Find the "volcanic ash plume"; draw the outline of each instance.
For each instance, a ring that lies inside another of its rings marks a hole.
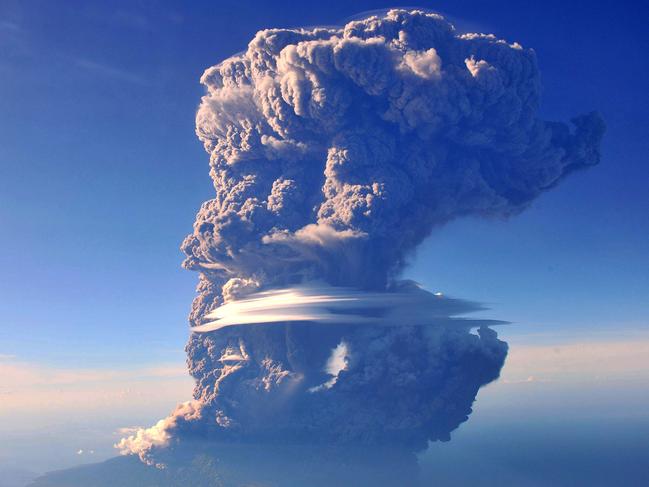
[[[397,278],[408,256],[433,228],[463,215],[506,216],[518,213],[571,172],[597,163],[604,122],[595,114],[575,117],[571,125],[538,120],[539,76],[534,52],[485,34],[460,34],[440,15],[418,11],[394,10],[334,28],[260,30],[245,51],[206,70],[200,81],[208,88],[196,116],[196,132],[210,156],[210,174],[217,194],[198,211],[193,233],[184,240],[185,268],[198,271],[200,280],[190,316],[191,326],[206,325],[213,310],[254,293],[312,283],[373,293],[411,293],[421,297],[426,292]],[[122,441],[121,448],[147,458],[151,450],[188,436],[230,440],[397,444],[413,451],[424,448],[429,440],[448,439],[451,431],[467,419],[479,387],[497,378],[508,348],[486,324],[467,323],[456,316],[476,309],[471,305],[430,320],[430,326],[413,326],[410,314],[391,313],[392,325],[291,322],[227,327],[192,333],[187,347],[189,370],[196,380],[194,399],[157,426]]]

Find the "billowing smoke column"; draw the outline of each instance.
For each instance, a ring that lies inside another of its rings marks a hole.
[[[441,16],[421,11],[394,10],[334,28],[260,30],[244,52],[206,70],[200,81],[208,88],[196,116],[196,131],[209,155],[216,196],[202,205],[191,233],[182,244],[187,269],[198,271],[200,281],[189,324],[199,327],[214,308],[261,290],[289,287],[314,281],[372,292],[426,292],[396,278],[410,254],[434,227],[466,215],[507,216],[518,213],[571,172],[597,163],[604,122],[594,113],[572,119],[572,125],[538,120],[539,76],[534,52],[486,34],[460,34]],[[299,323],[225,328],[191,335],[187,348],[189,369],[196,380],[195,397],[159,425],[122,441],[120,447],[147,457],[151,449],[187,435],[239,441],[296,441],[401,445],[413,451],[424,448],[429,440],[444,439],[468,416],[479,387],[497,378],[508,348],[486,325],[473,334],[470,326],[450,316],[442,325],[414,326],[396,317],[394,326],[371,327]]]

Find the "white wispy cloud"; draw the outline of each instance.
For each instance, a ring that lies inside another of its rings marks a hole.
[[[92,74],[102,76],[143,86],[147,86],[151,84],[145,77],[123,68],[119,68],[114,66],[83,58],[74,58],[74,64],[78,67],[83,69]]]
[[[22,32],[22,28],[16,23],[10,21],[4,20],[0,20],[0,32],[6,32],[15,33]]]

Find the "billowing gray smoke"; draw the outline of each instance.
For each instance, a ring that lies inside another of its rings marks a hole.
[[[595,114],[576,117],[569,125],[538,120],[539,78],[534,52],[490,35],[457,33],[440,15],[418,11],[393,10],[336,28],[275,29],[258,32],[245,52],[208,69],[200,80],[207,88],[196,117],[196,130],[209,155],[216,196],[201,207],[192,232],[183,243],[186,269],[199,271],[200,281],[189,324],[200,325],[210,310],[255,291],[316,281],[374,292],[425,292],[396,279],[409,255],[433,228],[464,215],[505,216],[516,214],[571,172],[597,163],[604,122]],[[208,333],[193,333],[187,346],[189,369],[196,380],[195,399],[154,429],[121,442],[124,449],[141,452],[185,433],[225,439],[381,443],[401,444],[414,450],[425,447],[428,440],[443,439],[469,415],[478,388],[497,377],[506,355],[506,345],[485,325],[474,335],[461,321],[452,325],[376,327],[288,324],[225,328]]]

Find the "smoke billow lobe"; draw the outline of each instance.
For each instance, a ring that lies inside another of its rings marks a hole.
[[[538,120],[539,78],[534,52],[485,34],[459,34],[441,17],[434,14],[393,10],[383,16],[354,21],[339,29],[321,28],[301,30],[272,29],[258,32],[245,53],[207,69],[201,80],[207,89],[196,118],[197,133],[208,153],[217,197],[205,203],[197,217],[194,233],[183,243],[187,268],[224,277],[267,278],[279,272],[278,280],[323,277],[333,283],[382,288],[403,263],[405,257],[435,226],[464,215],[509,215],[521,211],[544,190],[550,188],[571,171],[597,163],[602,124],[597,114],[574,118],[573,126]],[[341,265],[351,265],[355,272],[340,274]]]
[[[595,113],[574,118],[571,125],[538,120],[539,76],[534,52],[485,34],[460,34],[440,15],[419,11],[393,10],[335,28],[271,29],[258,32],[245,52],[207,69],[201,79],[207,90],[196,115],[196,132],[210,156],[210,171],[216,193],[198,212],[193,232],[182,244],[187,269],[199,271],[198,295],[191,310],[190,325],[199,325],[213,308],[257,290],[317,280],[331,285],[385,291],[399,287],[424,292],[395,279],[409,254],[436,227],[461,216],[510,216],[523,210],[542,192],[555,186],[566,174],[597,163],[604,122]],[[328,442],[395,443],[414,449],[424,448],[428,440],[448,439],[450,431],[467,418],[479,387],[496,378],[506,355],[507,345],[485,326],[475,335],[459,322],[455,327],[369,327],[272,325],[191,335],[187,348],[189,369],[196,380],[195,401],[201,413],[174,420],[174,432],[197,431],[209,437],[259,440],[284,438]],[[331,387],[313,388],[329,379],[324,369],[331,351],[344,342],[350,356]]]

